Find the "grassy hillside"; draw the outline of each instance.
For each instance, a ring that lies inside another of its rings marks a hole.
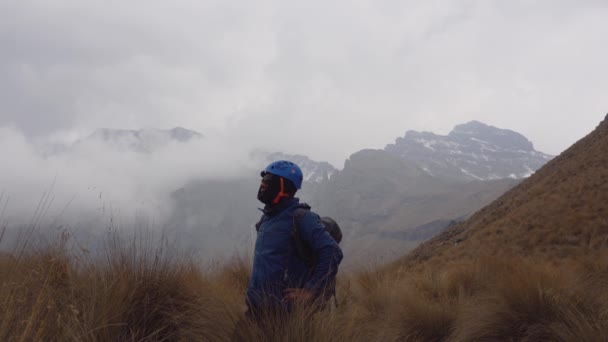
[[[104,258],[68,254],[61,246],[27,252],[18,257],[7,255],[0,256],[0,341],[60,340],[65,341],[230,341],[235,335],[246,341],[445,341],[504,340],[599,341],[608,331],[608,254],[595,254],[573,261],[566,267],[557,267],[550,263],[537,263],[518,258],[504,259],[486,257],[454,263],[449,269],[431,269],[415,272],[380,273],[374,270],[340,276],[338,288],[339,307],[315,314],[302,310],[292,316],[270,319],[264,329],[243,320],[243,299],[250,263],[237,258],[226,264],[205,268],[185,258],[172,257],[161,249],[148,249],[129,244],[119,247],[109,247]]]

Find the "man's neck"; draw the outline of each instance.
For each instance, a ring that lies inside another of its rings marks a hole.
[[[292,202],[298,199],[295,197],[285,197],[287,198],[283,198],[276,204],[268,204],[264,207],[263,212],[267,214],[270,214],[275,213],[281,210],[287,206]]]

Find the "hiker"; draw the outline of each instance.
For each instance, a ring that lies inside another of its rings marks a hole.
[[[295,306],[317,304],[328,299],[326,290],[335,286],[335,279],[343,254],[338,244],[326,230],[317,214],[311,211],[309,206],[300,204],[298,198],[294,197],[297,190],[301,189],[303,178],[302,170],[295,164],[289,161],[276,161],[267,166],[261,173],[262,178],[257,197],[264,205],[262,217],[256,225],[257,235],[253,260],[253,266],[246,295],[247,317],[258,319],[270,313],[282,315],[291,312]],[[307,246],[315,256],[315,263],[312,268],[310,263],[298,253],[298,244]],[[293,235],[297,224],[297,234]]]

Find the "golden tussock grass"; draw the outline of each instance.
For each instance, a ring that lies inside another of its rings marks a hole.
[[[68,252],[64,244],[40,249],[32,248],[21,254],[8,253],[0,255],[0,341],[58,340],[73,341],[226,341],[237,339],[248,341],[539,341],[600,341],[608,335],[608,252],[599,252],[581,259],[558,262],[543,262],[522,258],[480,257],[474,260],[449,262],[420,270],[394,268],[389,272],[372,269],[339,277],[337,295],[339,305],[319,313],[302,308],[288,317],[271,317],[260,325],[244,319],[244,294],[250,270],[250,261],[237,256],[221,265],[204,268],[193,260],[176,256],[163,247],[156,248],[137,243],[125,244],[116,239],[107,245],[104,255],[96,256]]]

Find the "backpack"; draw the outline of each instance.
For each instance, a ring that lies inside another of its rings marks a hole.
[[[295,243],[296,251],[299,257],[304,260],[308,267],[308,275],[312,274],[318,262],[318,257],[307,243],[303,241],[300,235],[299,230],[300,221],[305,214],[310,211],[311,207],[303,202],[295,210],[293,216],[293,220],[292,235]],[[321,222],[325,228],[325,229],[336,242],[338,245],[342,239],[342,233],[340,228],[336,221],[329,217],[321,217]],[[335,278],[328,284],[326,291],[326,300],[333,295],[336,307],[338,306],[335,290],[336,285]]]

